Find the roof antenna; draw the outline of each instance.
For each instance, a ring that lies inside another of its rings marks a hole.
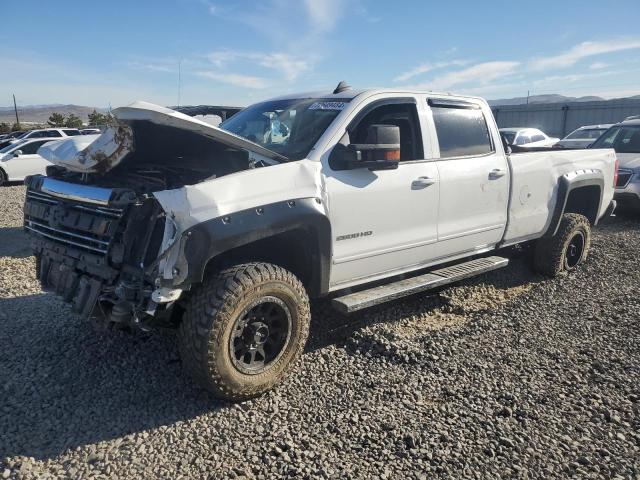
[[[339,83],[333,92],[333,94],[337,94],[350,89],[352,87],[345,82],[347,81],[340,81]]]

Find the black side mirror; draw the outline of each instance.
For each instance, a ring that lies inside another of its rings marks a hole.
[[[333,169],[338,170],[365,168],[372,170],[378,170],[397,169],[400,161],[400,127],[393,125],[370,125],[367,130],[366,143],[345,145],[341,144],[336,145],[331,153],[330,164]]]
[[[500,135],[503,146],[506,155],[507,154],[511,154],[512,152],[511,146],[509,144],[505,135],[501,133],[500,134]]]

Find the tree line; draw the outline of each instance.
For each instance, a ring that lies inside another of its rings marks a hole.
[[[54,112],[48,118],[46,126],[51,127],[83,128],[83,124],[82,119],[73,113],[65,114]],[[110,124],[114,121],[112,115],[109,113],[104,114],[95,109],[90,113],[88,115],[88,126],[95,127],[105,126]],[[0,133],[8,133],[14,131],[19,131],[23,129],[22,125],[18,123],[10,124],[6,122],[2,122],[0,125]],[[43,128],[44,126],[31,126],[27,128],[29,129]]]

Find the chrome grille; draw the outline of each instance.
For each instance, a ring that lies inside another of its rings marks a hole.
[[[80,202],[68,203],[40,191],[28,189],[26,196],[25,209],[24,228],[29,231],[52,241],[96,254],[106,255],[123,213],[121,209],[78,203]]]
[[[631,170],[623,169],[619,169],[618,172],[618,179],[616,184],[616,188],[624,188],[629,184],[630,180],[633,175],[633,171]]]

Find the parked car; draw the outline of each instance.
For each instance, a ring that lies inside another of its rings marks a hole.
[[[590,148],[594,149],[607,148],[613,148],[616,152],[619,165],[619,169],[615,191],[615,199],[622,209],[634,210],[640,213],[640,118],[623,121],[611,127],[594,142]]]
[[[528,148],[533,147],[551,147],[561,139],[553,137],[549,137],[543,132],[537,129],[531,128],[501,128],[500,132],[506,141],[508,145],[515,145],[515,146]]]
[[[46,129],[40,129],[32,130],[25,132],[21,135],[13,139],[12,141],[15,142],[19,140],[38,138],[58,138],[65,137],[81,135],[79,129],[73,128],[48,128]]]
[[[78,137],[42,147],[41,153],[54,164],[46,176],[29,177],[23,222],[32,240],[41,286],[62,296],[78,313],[112,323],[152,328],[162,325],[177,327],[183,367],[215,395],[236,401],[260,395],[281,381],[301,355],[310,325],[309,297],[333,296],[332,305],[344,314],[506,266],[509,260],[491,253],[496,249],[531,242],[536,270],[551,276],[572,270],[587,258],[592,225],[611,212],[615,172],[614,150],[544,151],[506,154],[489,105],[480,98],[427,92],[387,90],[351,90],[341,85],[332,92],[283,96],[247,107],[217,127],[164,107],[141,102],[113,111],[118,123],[87,146]]]
[[[102,133],[100,129],[96,128],[83,128],[85,129],[81,129],[80,132],[83,135],[89,135],[100,134]]]
[[[5,140],[9,139],[16,138],[25,133],[26,132],[20,131],[15,131],[13,132],[6,133],[4,134],[0,134],[0,140]]]
[[[561,148],[573,148],[575,149],[586,148],[601,136],[606,130],[612,126],[611,124],[601,124],[597,125],[593,125],[583,126],[575,130],[558,142],[554,147]]]
[[[3,135],[0,139],[0,150],[4,148],[10,144],[16,139],[23,135],[26,132],[20,131],[15,131],[17,132],[13,132]]]
[[[46,167],[51,164],[37,153],[38,149],[45,144],[56,138],[28,138],[11,144],[0,150],[0,186],[13,181],[23,181],[27,175],[45,174]]]

